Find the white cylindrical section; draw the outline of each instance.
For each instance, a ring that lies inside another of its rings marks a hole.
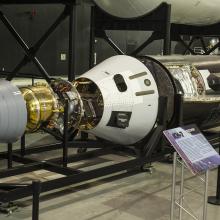
[[[128,56],[120,55],[119,56],[115,56],[106,60],[89,71],[80,77],[87,78],[94,82],[98,87],[102,94],[104,102],[104,110],[102,118],[98,125],[93,129],[88,131],[96,136],[109,141],[124,145],[136,143],[144,138],[151,131],[155,124],[158,111],[158,91],[156,83],[152,75],[143,63],[136,59]],[[113,116],[113,115],[121,112],[130,115],[130,119],[127,128],[121,128],[110,124],[111,119],[117,120]],[[127,87],[126,91],[122,92],[117,88],[114,78],[117,73],[123,77]]]
[[[27,122],[27,115],[26,104],[22,95],[19,89],[11,83],[5,80],[0,80],[0,143],[11,143],[15,142],[18,138],[24,134]]]
[[[172,8],[171,21],[174,23],[182,24],[199,25],[207,25],[216,23],[220,22],[220,13],[219,15],[220,7],[219,0],[210,0],[212,1],[204,0],[184,0],[186,1],[180,0],[94,0],[97,5],[105,11],[110,14],[117,17],[124,18],[134,18],[145,15],[158,7],[161,3],[165,2],[171,4]]]

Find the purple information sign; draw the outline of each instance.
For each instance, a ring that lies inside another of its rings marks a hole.
[[[218,154],[207,140],[204,135],[200,132],[196,125],[190,125],[188,126],[180,127],[173,129],[164,131],[164,134],[168,140],[172,145],[183,160],[191,170],[194,174],[202,173],[208,170],[216,167],[220,165],[220,158],[219,154]]]

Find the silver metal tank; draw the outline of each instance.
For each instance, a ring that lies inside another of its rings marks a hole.
[[[27,114],[26,103],[19,89],[11,83],[5,80],[0,80],[0,143],[12,143],[19,139],[18,138],[24,134],[27,122]]]
[[[158,7],[161,3],[165,2],[172,5],[172,12],[171,19],[172,23],[196,25],[200,26],[204,25],[208,25],[220,22],[220,4],[219,0],[210,0],[212,1],[204,0],[184,0],[186,1],[180,0],[94,0],[95,3],[102,9],[108,13],[114,16],[122,18],[134,18],[139,17],[151,12]]]

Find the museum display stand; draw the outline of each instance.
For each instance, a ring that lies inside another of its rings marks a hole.
[[[203,208],[202,211],[202,218],[198,217],[199,216],[195,214],[195,210],[187,205],[187,203],[185,199],[185,197],[196,190],[200,189],[201,185],[197,184],[199,185],[196,187],[190,187],[188,183],[187,186],[187,192],[185,191],[184,190],[186,186],[186,177],[185,173],[187,172],[191,172],[187,166],[177,153],[176,151],[173,156],[173,172],[172,177],[173,175],[172,182],[171,204],[171,213],[170,220],[176,220],[174,219],[182,220],[183,218],[183,212],[187,213],[188,218],[186,219],[202,220],[206,220],[207,218],[207,206],[208,192],[209,170],[208,170],[203,174],[194,175],[198,181],[199,180],[202,183],[203,187],[203,193],[204,191],[203,199],[201,199]],[[178,170],[179,164],[180,166],[180,181],[178,181],[177,168]],[[177,207],[179,210],[179,212],[177,216],[176,209]],[[177,195],[178,193],[177,187],[178,189],[179,187],[179,195]]]

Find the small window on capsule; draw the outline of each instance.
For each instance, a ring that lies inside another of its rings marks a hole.
[[[117,87],[120,92],[124,92],[127,91],[127,85],[122,75],[120,74],[116,74],[113,79],[114,79],[114,81]]]

